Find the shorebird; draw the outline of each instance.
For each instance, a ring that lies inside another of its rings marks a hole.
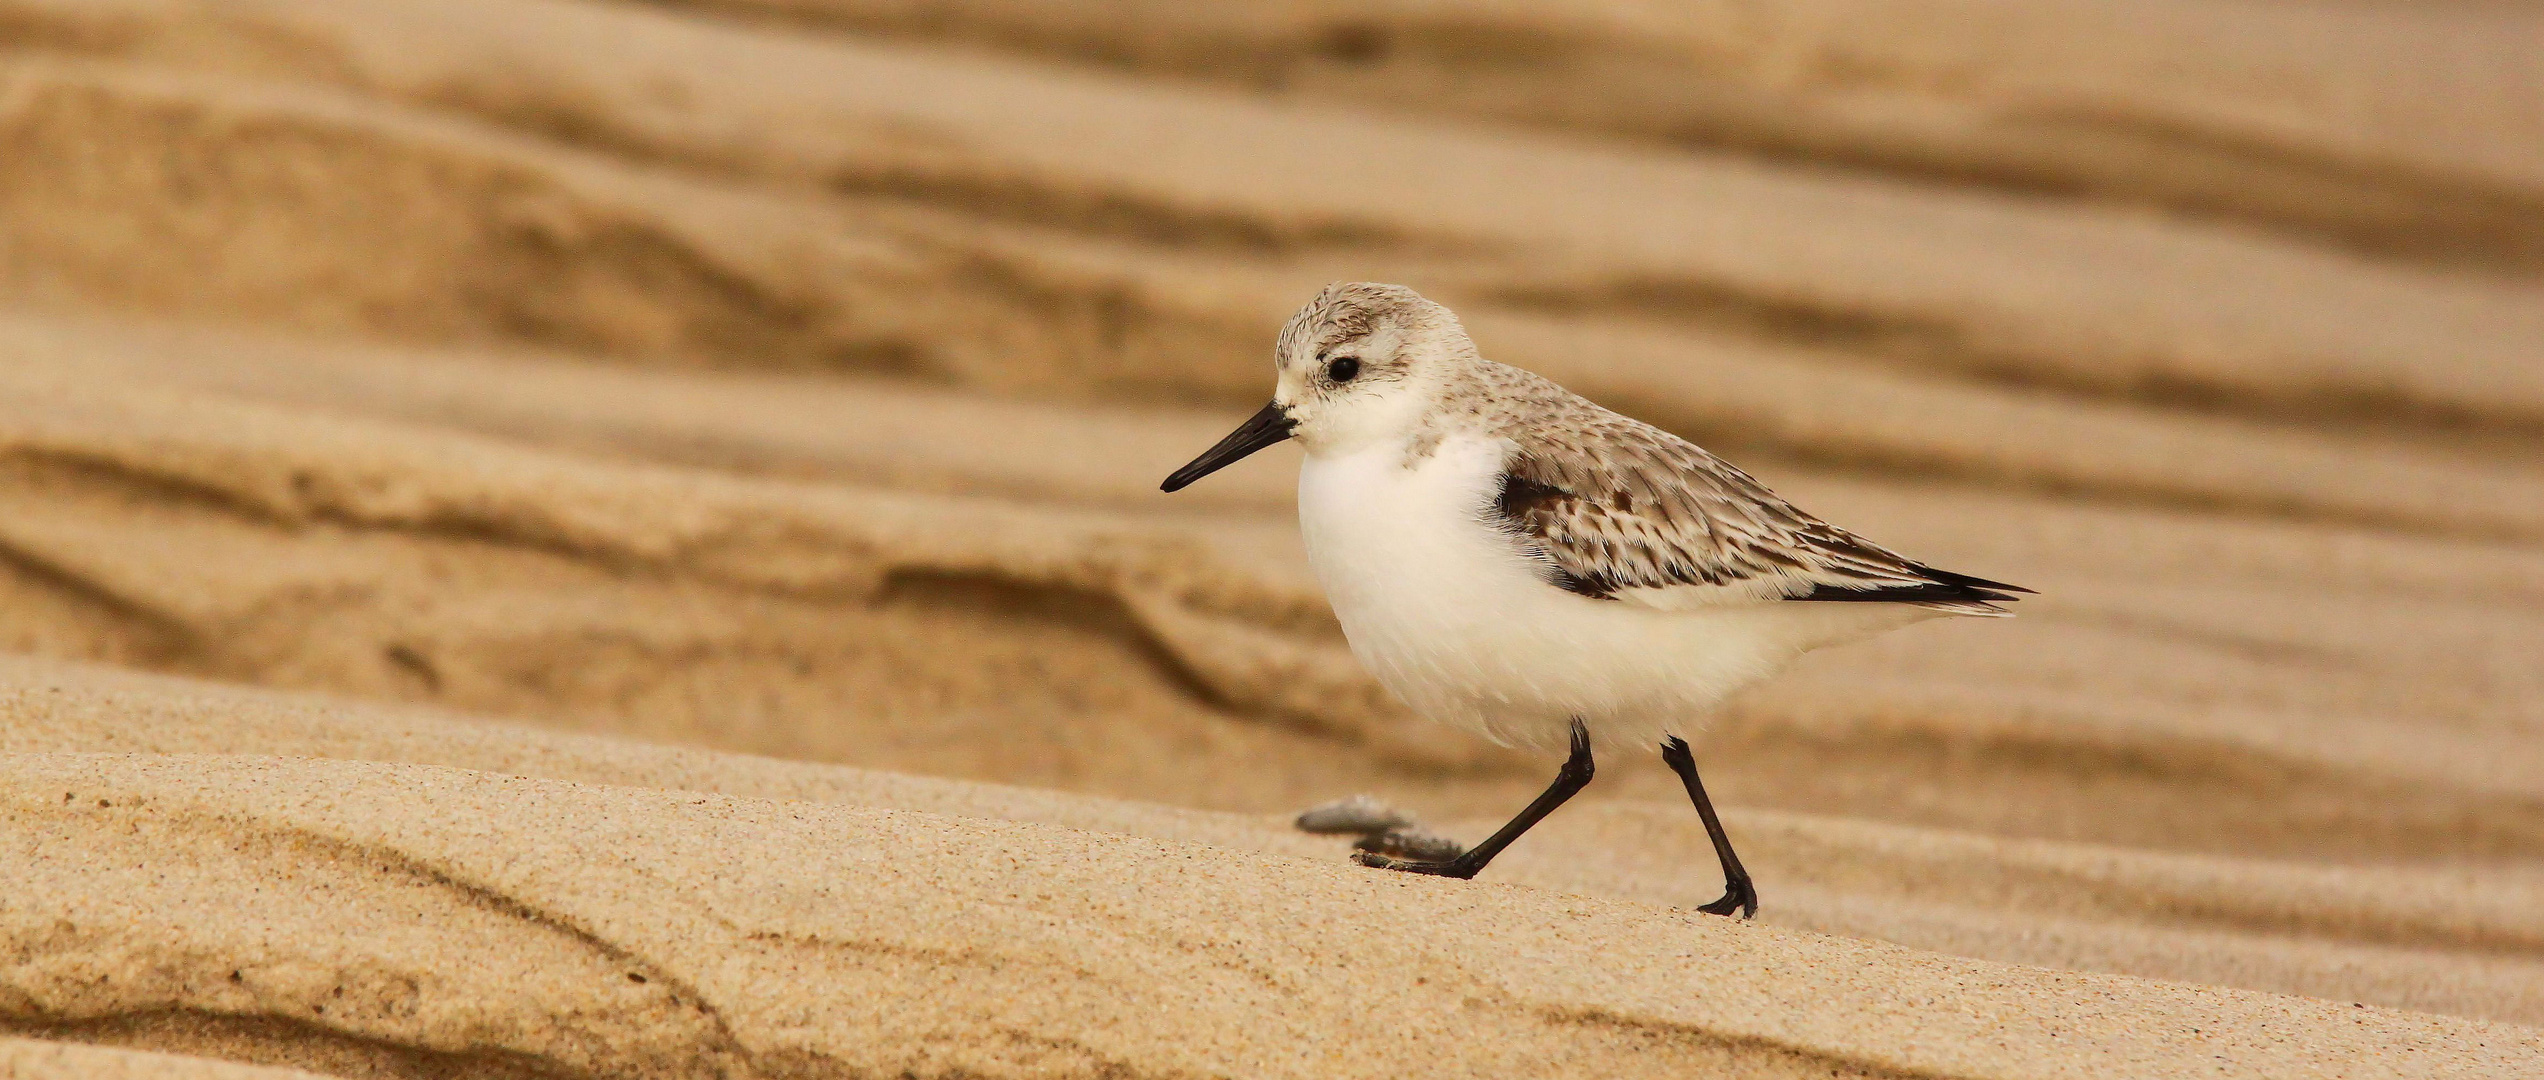
[[[1408,858],[1379,849],[1354,854],[1366,866],[1467,879],[1593,779],[1593,746],[1657,745],[1700,814],[1726,878],[1725,895],[1700,910],[1754,917],[1758,897],[1703,787],[1683,732],[1731,693],[1772,675],[1804,652],[1943,616],[2003,616],[2019,586],[1932,568],[1806,514],[1733,466],[1682,438],[1600,407],[1535,374],[1483,359],[1453,312],[1400,285],[1337,282],[1290,318],[1277,340],[1272,402],[1161,484],[1169,493],[1285,438],[1304,446],[1297,501],[1306,549],[1356,658],[1411,709],[1510,746],[1567,750],[1568,758],[1547,790],[1486,841],[1447,858]]]

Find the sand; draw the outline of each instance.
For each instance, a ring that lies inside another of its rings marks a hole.
[[[2544,1050],[2533,1028],[2354,1004],[1963,959],[1605,896],[1651,888],[1607,868],[1532,863],[1516,880],[1477,884],[1368,875],[1276,820],[553,735],[408,710],[193,685],[74,665],[9,664],[9,815],[34,903],[6,911],[12,936],[42,944],[7,972],[8,999],[37,1035],[380,1074],[690,1073],[1387,1075],[1518,1071],[1648,1075],[2284,1075],[2376,1065],[2390,1075],[2445,1075],[2534,1063]],[[2398,897],[2318,871],[2215,921],[2331,916],[2313,937],[2406,935],[2462,947],[2527,950],[2544,937],[2528,893],[2457,887]],[[2025,867],[1988,866],[1995,889],[2129,875],[2080,852],[2040,850]],[[2171,866],[2174,890],[2236,892],[2233,866]],[[279,756],[196,753],[214,736],[252,739]],[[1846,834],[1836,822],[1759,821],[1766,834]],[[1903,838],[1912,858],[1950,859],[1949,842]],[[2531,972],[2488,971],[2495,993],[2535,984]],[[1609,845],[1646,830],[1603,814]]]
[[[6,1075],[1301,1075],[2497,1076],[2544,1072],[2544,283],[2544,112],[2520,10],[2494,5],[2168,3],[2115,28],[2083,5],[1781,3],[1743,20],[1635,5],[1171,5],[1109,17],[1061,4],[788,2],[0,0],[0,985]],[[1379,877],[1287,822],[1303,806],[1367,791],[1473,840],[1534,793],[1553,766],[1409,716],[1353,663],[1297,548],[1286,447],[1169,499],[1154,483],[1260,403],[1270,334],[1299,298],[1336,276],[1404,280],[1459,306],[1485,349],[1717,447],[1814,511],[1937,563],[2042,589],[2015,621],[1936,624],[1814,657],[1705,726],[1698,754],[1767,901],[1754,925],[1694,913],[1720,889],[1701,828],[1657,760],[1602,760],[1600,783],[1471,883]],[[1952,43],[1899,29],[1949,17],[1992,29]]]

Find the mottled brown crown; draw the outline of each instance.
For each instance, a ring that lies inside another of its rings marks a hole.
[[[1405,286],[1370,282],[1335,282],[1327,286],[1291,316],[1277,340],[1277,356],[1285,361],[1297,358],[1312,358],[1336,345],[1363,338],[1392,323],[1408,327],[1428,325],[1447,313],[1445,309]]]

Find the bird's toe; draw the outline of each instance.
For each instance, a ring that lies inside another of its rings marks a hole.
[[[1424,862],[1447,862],[1465,853],[1464,847],[1455,841],[1426,831],[1417,826],[1407,826],[1364,835],[1353,845],[1358,851]]]
[[[1354,851],[1353,860],[1363,866],[1424,875],[1463,878],[1471,876],[1471,872],[1464,872],[1456,862],[1406,859],[1369,851]]]
[[[1736,911],[1741,919],[1753,919],[1758,908],[1758,897],[1753,884],[1745,878],[1727,882],[1725,895],[1715,901],[1701,906],[1697,909],[1713,915],[1732,916]]]

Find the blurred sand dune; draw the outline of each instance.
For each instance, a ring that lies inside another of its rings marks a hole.
[[[2396,256],[2534,267],[2544,125],[2531,59],[2544,17],[2518,4],[2167,2],[2112,6],[2067,0],[1807,0],[1769,4],[1663,4],[1615,0],[1546,5],[1504,1],[1057,5],[1026,0],[691,0],[677,6],[767,15],[799,25],[959,43],[1275,93],[1603,131],[1684,146],[1738,148],[1767,156],[2024,191],[2086,195],[2223,217]]]
[[[2518,5],[1983,3],[1159,5],[603,0],[0,0],[0,650],[0,784],[12,792],[0,904],[0,1032],[7,1075],[226,1075],[216,1058],[350,1075],[877,1072],[884,1075],[1487,1074],[2343,1075],[2517,1075],[2543,1056],[2544,823],[2544,90]],[[1297,548],[1284,452],[1168,500],[1154,483],[1261,402],[1270,334],[1310,290],[1337,277],[1401,279],[1459,307],[1485,351],[1723,450],[1808,508],[1926,559],[2043,590],[2012,623],[1933,626],[1815,657],[1710,725],[1700,753],[1770,902],[1760,928],[1686,914],[1719,886],[1672,776],[1629,758],[1477,885],[1376,880],[1272,815],[1373,790],[1471,839],[1536,790],[1547,766],[1410,717],[1354,665]]]

